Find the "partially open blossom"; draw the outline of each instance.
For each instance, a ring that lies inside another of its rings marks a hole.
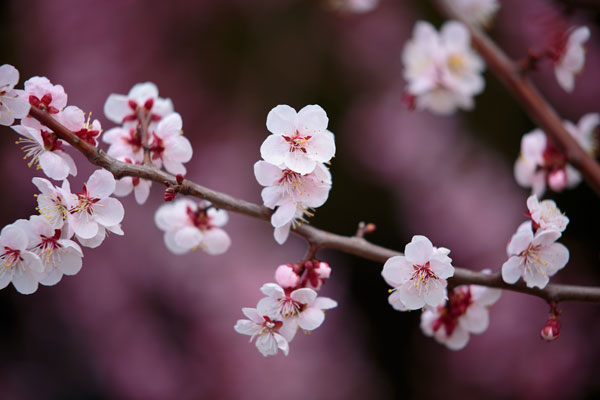
[[[166,170],[173,174],[180,174],[185,175],[186,169],[182,164],[190,161],[193,152],[192,147],[188,139],[183,136],[181,116],[177,113],[173,113],[161,120],[153,131],[149,146],[151,151],[151,156],[153,164],[159,168],[163,165]]]
[[[532,194],[527,200],[528,213],[532,220],[534,230],[540,229],[545,230],[555,230],[559,232],[563,232],[570,220],[558,209],[555,202],[551,200],[538,201],[538,197]]]
[[[273,321],[267,316],[263,314],[258,310],[253,308],[243,308],[242,311],[248,319],[244,319],[238,320],[234,327],[235,331],[241,334],[252,336],[250,341],[256,339],[255,344],[257,348],[263,356],[276,355],[279,348],[287,357],[289,350],[289,346],[288,342],[282,335],[278,333],[283,324],[281,321]]]
[[[475,285],[463,285],[457,287],[450,293],[447,301],[435,307],[429,307],[421,314],[421,328],[425,335],[432,336],[439,342],[454,350],[459,350],[465,347],[469,339],[470,333],[479,334],[485,331],[489,324],[489,307],[497,301],[501,294],[501,290]]]
[[[279,266],[276,270],[275,274],[275,278],[277,282],[281,287],[286,288],[296,288],[300,281],[300,277],[294,270],[293,266],[288,264],[284,264]]]
[[[561,34],[561,36],[556,45],[551,49],[550,54],[554,62],[554,67],[555,75],[561,87],[568,92],[572,92],[574,88],[575,78],[583,69],[585,61],[585,49],[583,45],[590,37],[590,31],[588,27],[583,26]]]
[[[31,216],[29,220],[18,220],[13,224],[20,228],[27,234],[29,243],[28,248],[39,257],[44,267],[44,271],[39,281],[43,285],[51,286],[57,284],[61,279],[63,275],[74,275],[79,272],[82,266],[82,260],[83,254],[78,244],[73,241],[68,239],[66,233],[58,229],[54,229],[48,224],[42,215]]]
[[[20,94],[21,91],[15,90],[14,87],[18,82],[19,78],[19,72],[13,65],[5,64],[0,67],[0,125],[11,126],[15,119],[20,119],[25,118],[28,114],[30,109],[30,105]]]
[[[129,195],[133,191],[136,202],[141,205],[145,203],[149,195],[152,181],[135,177],[127,176],[129,177],[124,177],[116,181],[116,187],[114,193],[115,196],[123,197]],[[132,160],[128,158],[122,158],[121,161],[132,164],[142,164],[139,162],[132,162]]]
[[[97,140],[102,132],[101,123],[96,118],[90,123],[91,116],[91,112],[86,120],[84,112],[79,108],[75,106],[68,106],[59,114],[58,119],[62,124],[70,130],[82,140],[95,147],[99,146]]]
[[[0,289],[4,288],[11,282],[17,291],[23,294],[30,294],[36,291],[38,287],[38,282],[44,270],[43,264],[38,256],[27,249],[29,243],[27,235],[23,230],[13,224],[4,227],[0,233]]]
[[[559,192],[565,189],[577,186],[582,181],[581,174],[574,167],[569,164],[567,154],[561,149],[540,129],[536,129],[524,135],[521,142],[521,149],[519,157],[515,163],[514,170],[515,179],[520,186],[532,188],[532,193],[540,197],[544,194],[547,185],[554,191]],[[596,129],[600,122],[600,114],[592,113],[583,116],[577,125],[565,120],[564,125],[567,130],[589,154],[593,155],[596,150]]]
[[[267,162],[303,175],[312,172],[319,163],[328,163],[335,154],[335,144],[333,134],[327,130],[328,118],[324,110],[319,105],[307,105],[298,112],[293,108],[287,105],[278,105],[270,111],[267,117],[267,128],[272,134],[265,139],[260,149],[262,158]]]
[[[412,310],[421,308],[426,305],[436,306],[443,302],[446,297],[447,278],[454,276],[454,268],[448,255],[450,251],[445,248],[435,248],[427,237],[415,235],[410,243],[406,245],[404,255],[392,257],[386,261],[382,271],[383,278],[389,285],[395,288],[391,290],[392,294],[389,297],[389,302],[395,309],[402,310],[408,309]]]
[[[541,329],[540,335],[542,339],[549,342],[558,339],[560,332],[561,325],[556,316],[551,316],[548,320],[545,326]]]
[[[65,152],[63,146],[64,142],[58,138],[55,133],[40,125],[40,129],[30,127],[23,125],[16,125],[11,128],[22,137],[16,143],[20,145],[25,153],[24,159],[30,159],[28,165],[30,167],[34,165],[43,171],[50,178],[56,180],[64,180],[69,174],[75,176],[77,173],[77,168],[71,156]]]
[[[154,83],[148,82],[135,84],[129,92],[128,95],[114,94],[109,95],[104,105],[104,112],[106,117],[113,122],[120,124],[135,121],[138,117],[138,112],[142,112],[150,117],[153,122],[158,121],[167,115],[173,112],[173,105],[170,99],[163,99],[158,96],[158,89]]]
[[[231,240],[228,235],[221,227],[227,223],[228,219],[227,211],[214,208],[210,202],[203,200],[196,202],[186,199],[181,199],[172,203],[161,205],[155,215],[155,222],[159,229],[165,232],[164,238],[167,249],[176,254],[183,254],[192,250],[201,249],[212,256],[224,253],[231,246]]]
[[[309,209],[316,208],[324,204],[328,197],[331,186],[331,175],[328,169],[321,163],[316,164],[313,171],[304,175],[293,171],[288,168],[279,167],[264,161],[258,161],[254,166],[255,177],[260,184],[265,187],[261,193],[265,206],[272,208],[278,207],[271,217],[271,224],[276,228],[275,237],[279,243],[284,243],[290,228],[297,219],[301,219],[305,213],[309,213]]]
[[[473,24],[485,27],[489,26],[494,15],[500,7],[500,4],[498,0],[443,0],[450,6],[462,17],[469,22]]]
[[[474,107],[473,97],[483,91],[485,83],[481,74],[484,69],[484,64],[481,58],[472,50],[470,35],[467,29],[462,23],[455,21],[446,22],[442,27],[439,34],[431,24],[420,20],[414,27],[413,36],[405,45],[402,56],[404,67],[404,77],[407,82],[407,93],[416,98],[416,106],[420,109],[427,109],[435,113],[446,115],[454,112],[459,108],[469,110]]]
[[[308,288],[302,288],[291,291],[290,289],[285,290],[277,284],[273,283],[267,283],[262,286],[261,291],[267,296],[259,301],[257,308],[261,310],[272,319],[283,320],[283,325],[280,329],[280,334],[284,336],[289,343],[292,340],[298,329],[302,329],[306,331],[311,331],[319,327],[323,322],[325,318],[324,310],[334,308],[338,305],[334,300],[324,297],[317,297],[317,293],[313,290]]]
[[[72,195],[67,201],[69,209],[68,220],[70,227],[77,236],[87,240],[97,236],[102,227],[107,227],[119,224],[122,220],[124,216],[124,210],[122,204],[116,199],[109,197],[115,190],[116,183],[112,174],[105,169],[99,169],[94,172],[83,186],[82,192]]]
[[[142,162],[144,158],[143,144],[136,128],[132,127],[117,127],[107,130],[102,136],[102,140],[110,145],[107,151],[108,155],[115,158],[128,158],[136,162]]]
[[[319,290],[323,283],[330,277],[331,273],[331,268],[328,263],[324,262],[310,262],[311,265],[307,265],[309,262],[305,263],[306,272],[306,276],[304,279],[306,287],[311,288],[315,290]]]
[[[35,177],[31,180],[41,193],[36,196],[38,205],[36,209],[45,219],[47,224],[56,229],[61,229],[63,226],[68,214],[68,207],[67,199],[73,196],[70,190],[70,185],[68,181],[64,180],[61,187],[56,187],[45,178]]]
[[[25,81],[23,97],[28,100],[31,106],[34,106],[46,111],[51,114],[57,114],[65,108],[67,104],[67,96],[62,85],[53,85],[48,78],[44,77],[36,76]],[[33,126],[29,124],[34,123],[33,127],[37,126],[38,122],[32,118],[28,117],[23,119],[22,124],[28,126]]]
[[[555,242],[561,235],[560,231],[550,230],[540,230],[534,235],[530,222],[521,225],[507,246],[507,252],[509,259],[502,265],[502,276],[505,283],[515,284],[522,276],[528,287],[537,287],[542,289],[549,283],[549,278],[566,265],[569,259],[569,250],[563,245]]]

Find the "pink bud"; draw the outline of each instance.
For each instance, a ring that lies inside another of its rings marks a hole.
[[[178,174],[177,173],[176,178],[177,183],[181,185],[184,179],[183,175],[182,174]]]
[[[549,187],[555,192],[559,192],[565,189],[568,183],[566,173],[564,168],[560,168],[562,169],[555,170],[549,173],[547,177]]]
[[[561,324],[555,317],[551,317],[541,331],[541,338],[546,341],[554,341],[559,337]]]
[[[316,274],[319,278],[324,280],[329,278],[331,273],[331,269],[328,263],[324,262],[320,262],[316,268],[315,269]]]
[[[299,284],[300,278],[294,271],[290,265],[280,265],[277,269],[275,273],[275,278],[277,282],[281,287],[286,288],[295,288]]]
[[[164,201],[167,202],[173,201],[175,199],[176,193],[174,189],[170,187],[168,187],[165,191],[163,197]]]

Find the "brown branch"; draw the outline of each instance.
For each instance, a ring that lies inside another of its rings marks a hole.
[[[175,177],[150,165],[137,165],[121,162],[109,156],[104,152],[81,140],[72,132],[52,118],[48,113],[32,106],[30,115],[54,131],[58,137],[66,141],[86,156],[91,163],[106,169],[118,179],[127,176],[134,176],[174,187],[178,192],[210,201],[217,207],[263,220],[268,222],[273,211],[263,206],[245,201],[204,187],[186,179],[179,185]],[[589,287],[555,284],[549,284],[543,290],[529,288],[521,281],[514,285],[508,285],[502,281],[500,274],[490,275],[456,267],[452,285],[467,284],[475,284],[529,294],[543,299],[549,302],[572,301],[582,301],[600,303],[600,287]],[[314,254],[319,248],[328,248],[384,264],[388,258],[403,254],[371,243],[361,237],[337,235],[308,225],[303,225],[295,229],[295,233],[305,238],[310,244],[309,253]]]
[[[462,18],[460,14],[444,1],[437,1],[438,7],[443,14],[450,19],[454,19],[464,23],[470,32],[473,46],[485,60],[490,69],[522,105],[529,115],[560,148],[566,152],[569,162],[581,171],[588,185],[600,196],[600,164],[586,152],[568,132],[564,127],[562,120],[558,114],[544,98],[530,80],[522,74],[518,65],[510,59],[485,33]]]

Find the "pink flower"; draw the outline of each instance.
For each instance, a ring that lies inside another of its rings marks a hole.
[[[24,84],[24,91],[22,95],[31,105],[46,111],[51,114],[57,114],[65,108],[67,104],[67,96],[62,85],[53,85],[48,78],[36,76],[27,80]],[[22,120],[23,125],[39,129],[40,123],[31,117],[27,117]]]
[[[448,301],[436,307],[429,307],[421,314],[421,328],[425,335],[432,336],[439,342],[454,350],[459,350],[465,347],[469,339],[469,333],[479,334],[485,331],[489,324],[489,307],[497,301],[501,294],[501,290],[474,285],[457,286],[450,295]]]
[[[31,180],[41,193],[36,196],[38,205],[37,209],[45,219],[46,223],[54,229],[61,229],[63,226],[68,214],[68,206],[67,201],[72,195],[69,182],[65,179],[60,188],[55,186],[44,178],[35,177]]]
[[[0,67],[0,125],[4,125],[8,126],[12,125],[15,119],[20,119],[24,118],[28,115],[30,108],[29,103],[20,95],[20,91],[12,89],[18,83],[19,77],[19,72],[13,65],[5,64]]]
[[[548,230],[555,230],[559,232],[563,232],[570,220],[559,210],[554,201],[550,200],[544,200],[539,202],[536,195],[532,195],[527,200],[528,213],[533,221],[533,227],[536,232],[537,229]]]
[[[141,111],[147,115],[150,115],[151,121],[157,122],[167,115],[173,112],[173,105],[170,99],[165,99],[158,97],[158,89],[154,83],[148,82],[135,84],[127,96],[118,94],[111,94],[105,103],[104,108],[105,116],[110,120],[118,124],[135,121],[138,117],[137,113]]]
[[[279,332],[285,337],[288,342],[292,340],[299,328],[307,331],[311,331],[319,327],[323,322],[325,318],[324,310],[334,308],[338,305],[334,300],[324,297],[317,297],[317,293],[313,290],[308,288],[302,288],[291,291],[290,289],[285,290],[279,285],[272,283],[268,283],[262,286],[261,291],[267,296],[259,301],[257,308],[262,311],[272,319],[283,320],[283,325]]]
[[[267,129],[272,133],[262,144],[260,150],[262,158],[270,164],[281,166],[303,175],[312,172],[319,163],[328,163],[335,154],[334,135],[327,130],[328,118],[324,110],[319,105],[310,105],[306,106],[298,112],[290,106],[284,105],[278,105],[270,111],[267,117]]]
[[[382,271],[383,278],[389,285],[394,287],[388,301],[395,309],[402,310],[408,309],[412,310],[421,308],[426,305],[437,306],[445,299],[447,283],[446,279],[454,275],[454,268],[448,255],[450,251],[444,248],[435,248],[427,238],[419,235],[414,235],[410,244],[406,244],[404,256],[394,256],[387,260]]]
[[[315,290],[319,290],[323,283],[330,277],[331,273],[331,268],[328,263],[324,262],[319,262],[317,263],[311,263],[312,268],[307,268],[306,286]]]
[[[118,127],[107,130],[102,136],[102,140],[106,143],[110,145],[107,151],[108,155],[115,158],[128,158],[136,162],[142,162],[144,158],[143,145],[136,128]]]
[[[69,209],[68,220],[69,226],[78,237],[85,239],[91,239],[98,235],[102,228],[110,227],[119,224],[122,220],[124,216],[124,210],[122,204],[117,200],[109,196],[114,192],[116,184],[114,177],[111,173],[103,169],[99,169],[94,172],[83,186],[82,192],[71,196],[67,200]]]
[[[61,279],[63,275],[74,275],[78,273],[82,266],[82,260],[83,254],[78,244],[73,241],[68,239],[66,231],[56,230],[49,225],[43,216],[38,215],[31,216],[29,220],[18,220],[13,224],[20,228],[27,234],[29,243],[28,248],[39,257],[44,267],[44,272],[39,282],[44,285],[51,286],[57,284]]]
[[[133,191],[136,202],[141,205],[145,203],[149,195],[152,182],[148,180],[137,177],[125,177],[116,181],[116,187],[114,193],[115,196],[123,197],[129,195]],[[132,164],[142,164],[139,162],[133,162],[128,158],[121,158],[121,161]]]
[[[589,27],[583,26],[572,30],[568,36],[565,32],[559,41],[559,43],[551,53],[554,62],[555,70],[555,74],[558,82],[563,89],[568,92],[572,92],[574,88],[574,83],[576,75],[582,71],[585,61],[585,49],[582,45],[589,39],[590,33]]]
[[[82,140],[95,147],[99,146],[97,140],[102,131],[100,122],[96,119],[90,124],[91,112],[86,120],[84,112],[79,108],[75,106],[68,106],[59,114],[58,119],[61,123],[75,134]]]
[[[569,250],[563,245],[555,242],[561,235],[560,231],[550,230],[540,230],[534,235],[531,224],[528,222],[521,225],[507,246],[507,252],[509,259],[502,265],[502,276],[505,283],[514,284],[522,276],[528,287],[538,287],[542,289],[548,284],[549,278],[566,265],[569,259]]]
[[[224,253],[231,246],[231,240],[226,232],[220,228],[228,222],[228,216],[226,211],[217,209],[208,201],[195,202],[188,199],[181,199],[172,203],[162,205],[155,214],[155,222],[159,229],[165,232],[164,238],[167,248],[175,254],[183,254],[192,250],[201,249],[211,255],[218,255]]]
[[[77,173],[76,165],[70,155],[65,152],[63,146],[64,142],[58,138],[55,133],[40,125],[40,129],[30,127],[23,125],[12,126],[13,130],[22,136],[16,143],[21,145],[25,154],[25,159],[30,158],[28,166],[36,165],[37,168],[41,168],[44,173],[53,180],[64,180],[69,174],[75,176]]]
[[[266,357],[272,355],[276,355],[279,348],[287,357],[289,350],[289,345],[287,340],[278,332],[282,325],[282,321],[273,321],[267,316],[262,314],[259,310],[251,308],[241,308],[244,315],[250,319],[239,319],[233,329],[238,333],[251,336],[250,342],[256,338],[255,345],[262,355]]]
[[[17,291],[23,294],[30,294],[35,292],[38,287],[38,281],[44,270],[43,264],[38,256],[27,249],[29,244],[27,235],[23,230],[13,224],[4,227],[0,233],[0,289],[4,288],[11,282]]]
[[[177,113],[173,113],[160,121],[152,134],[152,138],[150,142],[151,157],[153,164],[159,168],[164,164],[165,169],[172,174],[177,174],[186,175],[186,169],[182,164],[190,161],[193,152],[189,140],[182,135],[182,121],[181,116]]]
[[[281,287],[286,288],[294,288],[300,283],[300,278],[291,265],[280,265],[276,270],[275,274],[275,278],[277,282]]]

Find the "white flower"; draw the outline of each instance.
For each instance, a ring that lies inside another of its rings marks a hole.
[[[431,24],[423,21],[418,21],[413,31],[413,38],[406,43],[402,56],[404,67],[404,77],[407,82],[407,92],[411,95],[416,97],[416,106],[420,109],[428,109],[435,113],[447,115],[455,112],[457,108],[469,110],[474,107],[473,96],[483,91],[485,83],[481,74],[485,67],[481,58],[472,50],[469,32],[464,25],[456,21],[449,21],[443,25],[439,34]]]
[[[590,33],[589,27],[583,26],[572,30],[568,37],[563,39],[560,47],[553,56],[555,65],[555,74],[559,84],[566,92],[572,92],[574,88],[574,84],[575,76],[581,72],[584,66],[585,60],[585,49],[582,45],[589,39]]]
[[[324,310],[334,308],[338,305],[334,300],[324,297],[317,297],[317,293],[313,289],[307,288],[302,288],[291,291],[285,291],[280,285],[273,283],[267,283],[262,286],[261,290],[267,297],[260,300],[257,306],[258,310],[263,310],[264,314],[275,320],[283,320],[283,325],[278,332],[285,337],[288,342],[292,340],[299,328],[307,331],[311,331],[319,327],[323,322],[325,318]]]
[[[63,226],[68,214],[68,207],[67,200],[73,195],[70,190],[70,186],[68,181],[64,180],[60,188],[57,187],[44,178],[35,177],[31,180],[41,193],[36,196],[38,205],[36,209],[45,219],[50,226],[55,229],[61,229]]]
[[[28,115],[30,108],[29,102],[20,95],[20,91],[12,89],[18,83],[19,77],[19,72],[13,65],[5,64],[0,67],[0,125],[4,125],[8,126],[12,125],[15,119],[20,119],[24,118]]]
[[[331,186],[331,174],[323,164],[318,163],[312,172],[302,175],[287,168],[279,167],[264,161],[257,161],[254,166],[255,177],[260,184],[265,187],[261,193],[264,205],[272,209],[277,207],[271,218],[271,224],[277,229],[286,229],[285,238],[294,220],[301,217],[306,213],[310,215],[309,209],[314,209],[324,204],[328,197]]]
[[[111,173],[104,169],[100,169],[95,171],[84,185],[82,193],[78,193],[69,197],[67,201],[69,209],[68,220],[70,227],[77,236],[86,239],[91,239],[98,235],[102,227],[108,227],[116,225],[120,223],[124,216],[124,209],[120,202],[116,199],[109,197],[114,191],[116,184],[114,177]]]
[[[82,140],[95,147],[99,146],[97,140],[102,131],[100,122],[96,119],[92,122],[90,122],[91,116],[91,112],[86,120],[84,112],[79,108],[75,106],[67,106],[58,116],[58,121],[70,130]]]
[[[553,200],[544,200],[539,203],[537,196],[533,195],[527,199],[527,205],[530,216],[535,225],[543,230],[555,230],[561,232],[565,230],[569,220],[558,208]]]
[[[173,112],[173,105],[170,99],[165,99],[158,97],[158,89],[154,83],[148,82],[135,84],[127,96],[119,94],[110,94],[104,105],[104,112],[106,117],[113,122],[119,124],[134,121],[138,118],[137,113],[141,111],[150,116],[152,121],[158,121],[167,115]]]
[[[444,2],[451,6],[462,17],[469,22],[473,24],[485,27],[489,25],[494,15],[500,7],[499,0],[444,0]]]
[[[549,278],[566,265],[569,259],[569,250],[563,245],[555,242],[561,235],[560,231],[550,230],[540,230],[534,235],[530,222],[521,225],[517,231],[513,236],[507,247],[507,252],[509,259],[502,265],[502,275],[503,279],[506,283],[513,284],[522,276],[528,287],[538,287],[542,289],[548,284]]]
[[[408,309],[412,310],[421,308],[427,305],[436,306],[442,302],[446,296],[446,289],[447,283],[446,279],[454,275],[454,268],[451,264],[451,260],[448,256],[450,250],[443,248],[434,248],[431,242],[425,236],[415,235],[410,243],[406,245],[404,256],[394,256],[387,260],[382,271],[383,278],[389,285],[394,287],[388,301],[395,309],[402,310]]]
[[[210,202],[206,201],[195,202],[188,199],[179,199],[173,203],[163,204],[157,211],[155,215],[155,222],[159,229],[165,232],[164,238],[167,248],[175,254],[183,254],[192,250],[201,249],[211,255],[218,255],[224,253],[231,246],[231,240],[226,232],[220,228],[226,224],[228,220],[227,212],[213,207]]]
[[[121,197],[129,195],[133,191],[136,202],[141,205],[145,203],[149,195],[152,182],[148,180],[137,177],[132,177],[128,176],[117,180],[114,195]],[[142,164],[139,162],[133,162],[128,158],[122,158],[119,160],[132,164]]]
[[[153,132],[150,142],[151,157],[153,164],[159,168],[164,164],[165,169],[172,174],[177,174],[186,175],[186,169],[182,164],[190,161],[193,152],[192,147],[188,139],[183,136],[182,131],[182,121],[181,116],[177,113],[172,113],[160,121]]]
[[[48,78],[36,76],[25,81],[23,97],[28,100],[31,105],[46,111],[51,114],[57,114],[65,108],[67,103],[67,96],[62,85],[53,85]],[[29,117],[22,120],[23,125],[36,127],[39,123],[34,119]],[[30,125],[31,123],[35,125]]]
[[[0,233],[0,289],[5,288],[11,281],[17,291],[23,294],[30,294],[36,291],[38,287],[38,282],[44,270],[43,264],[38,256],[32,252],[27,250],[28,246],[28,238],[25,232],[20,228],[13,225],[5,226]]]
[[[515,179],[521,187],[532,187],[532,193],[540,197],[544,194],[547,185],[554,191],[559,192],[565,189],[577,186],[582,181],[581,174],[574,167],[569,164],[567,155],[552,142],[542,130],[536,129],[522,136],[520,156],[515,163],[514,170]],[[595,131],[600,122],[600,115],[596,113],[583,115],[577,126],[569,121],[564,121],[564,128],[575,138],[585,151],[593,155],[596,149],[596,142]]]
[[[248,320],[244,319],[238,320],[234,328],[236,332],[251,336],[250,342],[256,338],[255,345],[263,356],[276,355],[279,348],[287,357],[289,350],[289,345],[287,341],[278,331],[282,325],[282,321],[273,321],[267,316],[263,316],[259,310],[251,308],[243,308],[242,311]]]
[[[142,142],[136,128],[115,127],[108,130],[102,136],[102,140],[106,143],[110,145],[107,151],[108,155],[115,158],[128,158],[136,162],[142,162],[144,158],[144,155]]]
[[[16,125],[11,128],[22,136],[16,143],[21,145],[25,154],[24,159],[31,158],[28,164],[29,168],[33,165],[41,169],[50,178],[56,180],[64,180],[69,174],[76,177],[77,171],[76,166],[71,156],[65,152],[63,146],[64,142],[58,138],[56,134],[39,125],[41,129],[34,128],[23,125]]]
[[[312,172],[319,163],[329,162],[335,153],[335,144],[333,134],[327,130],[328,118],[324,110],[319,105],[307,105],[298,112],[290,106],[284,105],[278,105],[270,111],[267,117],[267,128],[272,134],[265,139],[260,149],[262,158],[270,164],[283,166],[302,175]]]
[[[59,282],[63,275],[74,275],[78,273],[82,266],[82,260],[83,254],[78,244],[67,238],[66,232],[59,229],[55,229],[48,224],[42,215],[31,216],[29,220],[18,220],[13,224],[20,228],[27,234],[29,242],[28,247],[33,253],[37,254],[44,266],[44,272],[39,281],[42,285],[52,286]]]
[[[432,336],[439,342],[454,350],[459,350],[465,347],[469,339],[469,333],[479,334],[485,331],[489,324],[489,307],[497,301],[501,294],[501,290],[474,285],[457,286],[450,295],[448,301],[436,307],[429,307],[421,314],[421,328],[425,335]]]

